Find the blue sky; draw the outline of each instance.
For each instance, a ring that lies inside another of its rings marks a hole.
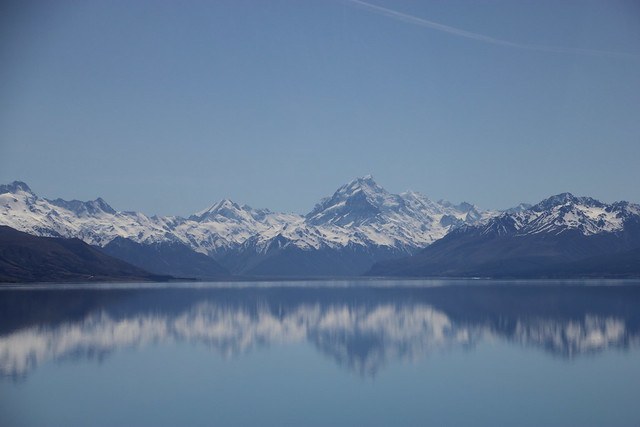
[[[0,26],[0,183],[23,179],[41,196],[88,200],[101,196],[117,209],[164,215],[188,215],[224,198],[274,210],[307,213],[319,199],[354,177],[370,174],[392,193],[412,189],[437,200],[468,201],[486,208],[505,208],[565,191],[606,200],[640,201],[640,6],[637,1],[436,1],[370,0],[372,7],[350,0],[106,1],[28,1],[3,2]]]

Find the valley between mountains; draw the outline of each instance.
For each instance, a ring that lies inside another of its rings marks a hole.
[[[438,277],[634,277],[640,276],[640,206],[629,202],[606,204],[587,197],[576,197],[568,193],[553,196],[533,206],[522,204],[506,211],[483,210],[469,203],[454,204],[444,201],[435,202],[416,192],[392,194],[376,183],[370,175],[349,182],[321,201],[306,215],[279,213],[222,200],[186,218],[149,216],[136,212],[116,211],[100,198],[89,202],[38,197],[23,181],[0,186],[0,224],[34,236],[65,239],[76,238],[110,256],[153,274],[200,278],[240,277],[326,277],[349,276]]]

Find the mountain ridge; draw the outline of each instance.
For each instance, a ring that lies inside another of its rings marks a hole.
[[[634,249],[625,239],[636,241],[624,233],[625,227],[640,216],[640,206],[625,201],[607,204],[588,197],[577,197],[569,193],[560,193],[533,205],[521,204],[505,211],[485,211],[467,202],[455,204],[442,200],[435,202],[417,192],[389,193],[369,175],[351,181],[319,201],[307,215],[278,213],[265,209],[256,209],[224,199],[186,218],[176,216],[150,217],[138,212],[116,211],[101,198],[86,202],[76,200],[48,199],[37,196],[26,183],[18,181],[0,187],[0,223],[35,235],[55,237],[76,237],[140,267],[161,266],[162,274],[208,276],[213,273],[267,276],[352,276],[380,271],[373,263],[421,255],[424,251],[443,251],[432,258],[440,260],[441,270],[429,270],[426,274],[473,274],[471,270],[454,267],[463,254],[488,264],[477,273],[491,273],[501,268],[514,272],[514,266],[537,268],[553,257],[562,262],[579,261],[571,253],[595,256],[606,253],[592,248],[607,247],[609,253]],[[511,254],[512,265],[508,268],[488,255],[497,251]],[[455,238],[467,245],[466,249],[441,250]],[[474,245],[487,248],[491,241],[494,246],[484,254],[469,252]],[[586,243],[583,236],[597,236]],[[533,244],[537,252],[525,249]],[[154,256],[165,261],[155,264]],[[201,256],[212,258],[210,264]]]
[[[443,236],[451,229],[467,223],[476,222],[498,214],[492,211],[483,211],[470,204],[455,205],[447,202],[434,202],[417,192],[406,192],[399,195],[389,193],[369,175],[351,181],[338,189],[332,196],[324,198],[306,215],[276,213],[266,209],[256,209],[224,199],[186,218],[175,216],[147,216],[139,212],[116,211],[101,198],[87,202],[58,199],[51,200],[37,196],[26,184],[19,181],[0,187],[0,223],[37,235],[56,237],[77,237],[92,245],[104,247],[118,237],[143,245],[180,244],[220,261],[234,274],[259,274],[254,268],[268,261],[283,267],[273,274],[286,275],[299,270],[292,259],[307,265],[313,265],[315,253],[327,252],[318,257],[327,261],[322,274],[331,275],[330,263],[338,262],[341,254],[354,260],[352,269],[343,261],[344,269],[340,274],[357,275],[366,271],[365,265],[379,260],[411,254]]]
[[[606,204],[588,197],[577,197],[567,192],[549,197],[528,209],[514,212],[505,212],[482,223],[461,226],[413,256],[395,261],[384,261],[374,265],[367,275],[400,276],[519,277],[523,278],[544,277],[617,276],[640,277],[640,261],[635,250],[640,247],[640,205],[624,202]],[[599,265],[599,270],[592,267]]]

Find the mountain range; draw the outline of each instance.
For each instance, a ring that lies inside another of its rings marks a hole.
[[[453,204],[443,200],[435,202],[416,192],[390,193],[376,183],[370,175],[346,183],[330,196],[320,200],[308,214],[278,213],[222,200],[186,218],[177,216],[148,216],[138,212],[116,211],[101,198],[87,202],[44,198],[37,195],[22,181],[0,186],[0,224],[37,236],[80,239],[110,255],[157,274],[206,278],[234,275],[267,277],[356,276],[364,273],[375,276],[477,276],[488,277],[631,276],[640,274],[640,206],[626,202],[606,204],[587,197],[576,197],[568,193],[553,196],[533,206],[523,204],[505,211],[483,210],[469,203]]]
[[[381,276],[508,277],[631,277],[640,275],[640,206],[626,202],[606,204],[588,197],[576,197],[569,193],[563,193],[549,198],[525,210],[517,212],[506,212],[480,224],[466,225],[455,229],[414,256],[399,260],[382,261],[373,266],[368,275]]]
[[[339,188],[333,195],[322,200],[306,215],[275,213],[266,209],[255,209],[225,199],[187,218],[175,216],[147,216],[141,213],[116,211],[101,198],[86,202],[44,198],[37,195],[22,181],[0,186],[0,224],[38,236],[77,238],[102,249],[108,254],[157,273],[184,276],[212,277],[225,274],[271,276],[350,276],[363,274],[376,261],[409,256],[447,234],[453,228],[482,221],[498,213],[482,210],[468,203],[457,205],[444,201],[434,202],[419,193],[411,192],[393,195],[377,184],[370,175],[352,181]]]

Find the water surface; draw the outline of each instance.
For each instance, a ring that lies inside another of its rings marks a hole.
[[[41,286],[0,288],[0,425],[428,425],[640,425],[640,410],[636,402],[640,391],[640,282],[485,282],[364,281],[358,282],[259,283],[87,286]]]

